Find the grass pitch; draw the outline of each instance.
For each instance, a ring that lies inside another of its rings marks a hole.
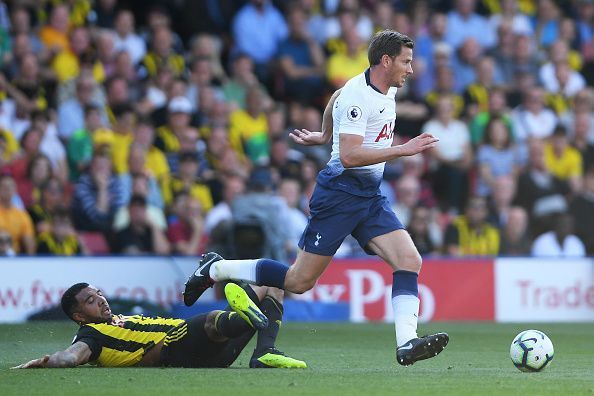
[[[150,395],[154,394],[167,395],[340,395],[425,395],[594,395],[594,324],[510,324],[472,323],[433,323],[420,326],[421,332],[447,331],[451,336],[450,343],[444,352],[435,359],[420,362],[410,367],[401,367],[395,361],[393,325],[386,324],[306,323],[288,323],[283,325],[277,346],[289,355],[306,361],[310,367],[305,370],[254,370],[246,367],[254,344],[249,345],[231,369],[183,369],[137,368],[111,369],[84,367],[69,369],[13,370],[7,368],[42,355],[66,348],[75,334],[76,325],[64,322],[0,325],[0,395]],[[513,366],[507,354],[514,335],[528,328],[543,330],[555,345],[555,356],[551,366],[541,373],[522,373]]]

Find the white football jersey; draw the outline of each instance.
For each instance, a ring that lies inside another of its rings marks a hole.
[[[356,195],[371,196],[379,194],[379,187],[384,171],[385,162],[359,167],[345,169],[340,161],[339,134],[351,134],[358,135],[363,137],[362,147],[375,149],[386,148],[392,146],[396,113],[395,96],[397,91],[397,87],[390,87],[386,96],[370,83],[369,70],[356,76],[347,82],[335,102],[333,109],[333,142],[331,158],[326,167],[318,176],[318,183],[328,188],[342,190]]]

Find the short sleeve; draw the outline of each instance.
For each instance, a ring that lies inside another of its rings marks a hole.
[[[88,326],[82,326],[79,330],[74,339],[72,343],[73,344],[77,342],[82,342],[88,345],[91,351],[91,355],[89,359],[90,362],[97,360],[102,350],[102,346],[96,335],[96,330]]]
[[[339,134],[353,134],[363,136],[365,136],[369,114],[368,110],[360,96],[356,98],[351,89],[346,92],[343,91],[338,98],[334,111],[337,111],[337,119],[339,122]]]

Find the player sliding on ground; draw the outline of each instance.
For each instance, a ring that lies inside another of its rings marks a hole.
[[[295,293],[302,293],[311,289],[324,271],[346,236],[351,234],[369,254],[376,254],[394,269],[392,294],[397,346],[396,355],[398,363],[406,365],[435,356],[443,350],[450,339],[445,332],[418,338],[417,331],[419,306],[418,289],[418,276],[422,260],[409,235],[379,190],[386,161],[417,154],[435,146],[438,139],[425,132],[401,145],[392,146],[396,112],[395,103],[396,92],[413,72],[411,63],[414,44],[410,38],[393,30],[383,30],[374,36],[369,45],[368,56],[371,67],[363,73],[349,80],[341,90],[333,95],[324,112],[322,132],[296,131],[291,136],[298,143],[306,145],[326,144],[332,135],[333,141],[331,159],[317,177],[317,185],[310,201],[310,220],[300,240],[296,261],[289,267],[279,262],[267,259],[249,260],[226,260],[212,252],[203,256],[197,270],[187,281],[184,296],[185,305],[192,305],[205,290],[216,282],[230,279],[279,288]]]
[[[57,368],[74,367],[88,363],[106,367],[147,366],[185,367],[194,368],[228,368],[236,359],[258,329],[257,345],[250,361],[250,368],[305,368],[307,363],[286,356],[276,349],[274,345],[282,317],[282,291],[274,288],[244,286],[243,288],[233,283],[225,285],[225,295],[230,305],[225,311],[214,311],[196,316],[188,320],[154,317],[114,315],[101,291],[86,283],[79,283],[70,287],[63,295],[61,302],[64,313],[81,326],[71,346],[65,350],[33,360],[12,368]]]

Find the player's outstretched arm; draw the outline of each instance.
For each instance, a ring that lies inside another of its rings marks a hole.
[[[411,156],[431,148],[435,147],[439,139],[428,133],[423,133],[403,144],[386,148],[374,149],[362,147],[363,141],[363,136],[353,134],[343,133],[340,136],[340,160],[345,168],[364,166],[383,162],[406,156]]]
[[[87,363],[91,355],[91,350],[87,344],[83,342],[77,342],[63,351],[58,351],[51,355],[46,355],[40,358],[36,359],[30,361],[11,368],[13,369],[42,368],[64,368],[75,367]]]
[[[333,123],[332,110],[337,97],[339,96],[341,89],[337,89],[331,97],[324,111],[322,121],[322,132],[310,131],[306,129],[296,129],[290,133],[291,138],[298,144],[310,146],[311,145],[321,145],[326,144],[331,140],[333,132]]]

